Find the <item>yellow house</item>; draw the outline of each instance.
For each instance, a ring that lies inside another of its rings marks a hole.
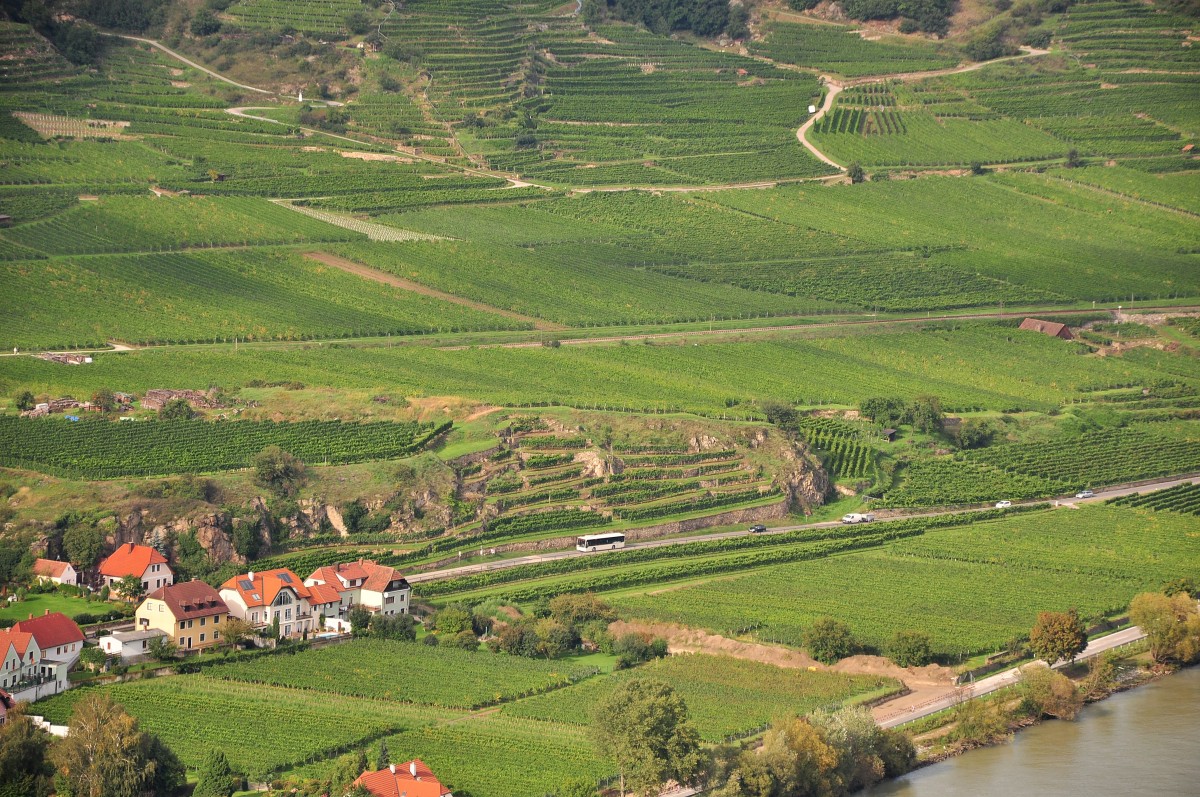
[[[181,651],[195,651],[221,644],[223,630],[229,619],[229,610],[215,588],[198,580],[161,587],[149,594],[136,611],[137,630],[156,629],[164,631]]]

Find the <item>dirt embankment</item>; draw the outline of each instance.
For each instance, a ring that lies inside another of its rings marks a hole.
[[[861,655],[846,658],[831,667],[816,661],[802,651],[776,646],[733,639],[678,625],[665,623],[617,621],[609,627],[612,634],[644,633],[666,639],[671,653],[701,653],[729,656],[787,668],[820,670],[894,678],[904,683],[908,691],[904,694],[873,707],[872,712],[876,720],[882,720],[922,705],[953,691],[953,670],[937,665],[903,669],[884,657]]]

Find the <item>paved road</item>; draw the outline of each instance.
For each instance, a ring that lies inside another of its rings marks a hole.
[[[620,552],[586,553],[571,549],[535,554],[492,562],[480,563],[406,575],[408,583],[421,583],[539,563],[586,556],[605,556],[620,557]],[[1014,505],[1027,505],[1051,501],[1064,507],[1100,502],[1134,493],[1147,493],[1183,484],[1200,481],[1200,474],[1182,477],[1173,477],[1140,484],[1121,485],[1095,491],[1096,495],[1089,499],[1077,499],[1070,496],[1014,502]],[[667,538],[629,543],[622,550],[637,550],[746,536],[751,533],[746,530]],[[769,529],[763,536],[779,534],[795,531],[828,528],[840,526],[840,520],[784,526]],[[921,518],[986,511],[989,507],[941,510],[902,515],[892,519]]]
[[[886,729],[916,720],[951,707],[963,700],[982,696],[1012,685],[1018,681],[1020,671],[1017,667],[977,681],[973,684],[956,688],[943,696],[911,709],[880,720],[879,724]],[[1076,660],[1086,660],[1118,647],[1144,638],[1145,634],[1139,627],[1134,626],[1091,641]],[[1067,662],[1059,661],[1052,666],[1057,669],[1066,666]]]

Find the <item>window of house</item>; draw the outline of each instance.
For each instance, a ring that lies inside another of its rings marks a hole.
[[[220,634],[218,631],[214,631],[213,634],[213,640],[219,640],[220,636]]]
[[[219,624],[221,618],[220,615],[218,615],[213,617],[213,623],[215,624]]]
[[[199,635],[199,640],[201,643],[205,641],[206,636],[204,632]]]
[[[202,617],[201,619],[200,617],[200,623],[201,627],[205,626],[206,622],[206,618]]]
[[[387,596],[384,600],[385,605],[386,604],[393,604],[395,600],[394,596]]]
[[[179,626],[179,630],[184,630],[186,626],[184,621],[180,621]]]

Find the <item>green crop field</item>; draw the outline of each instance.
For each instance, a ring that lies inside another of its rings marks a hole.
[[[529,660],[507,655],[436,648],[409,643],[374,640],[359,640],[345,644],[289,655],[216,666],[205,671],[211,678],[312,690],[318,692],[382,700],[431,704],[451,708],[477,708],[496,702],[558,688],[594,674],[595,669],[548,661]]]
[[[335,421],[305,421],[290,423],[245,420],[212,422],[198,419],[123,423],[97,418],[85,418],[73,423],[59,418],[23,419],[5,415],[0,418],[0,437],[4,442],[0,463],[10,467],[20,467],[87,479],[110,478],[127,475],[154,475],[189,472],[206,472],[250,466],[252,458],[266,446],[278,445],[310,462],[346,462],[403,457],[414,452],[449,425],[378,422],[358,424]]]
[[[1165,512],[1172,512],[1196,516],[1200,514],[1200,484],[1188,483],[1143,495],[1135,494],[1110,501],[1112,504]]]
[[[990,652],[1014,635],[1027,632],[1039,611],[1077,608],[1085,616],[1120,611],[1137,592],[1157,587],[1175,577],[1195,577],[1200,555],[1200,540],[1191,519],[1170,513],[1149,515],[1125,509],[1090,507],[1029,514],[955,529],[940,530],[894,543],[885,550],[783,565],[668,590],[623,593],[613,599],[625,616],[686,624],[726,634],[752,633],[760,639],[801,645],[803,629],[817,617],[832,616],[848,623],[860,642],[879,647],[895,632],[917,628],[931,634],[935,649],[945,654]]]
[[[51,349],[103,345],[112,339],[134,344],[155,344],[276,340],[418,334],[449,331],[529,328],[528,324],[357,277],[285,249],[257,249],[248,251],[186,252],[41,260],[0,264],[0,274],[26,297],[26,302],[4,309],[1,339],[6,347]]]
[[[940,329],[763,342],[671,345],[577,346],[441,351],[421,347],[293,348],[280,350],[175,348],[98,356],[91,366],[76,369],[25,357],[0,359],[0,378],[9,393],[22,386],[59,395],[87,395],[102,386],[134,393],[165,385],[206,389],[214,383],[232,389],[254,379],[371,390],[382,387],[415,395],[461,395],[514,406],[553,403],[586,408],[649,411],[680,409],[722,414],[731,396],[743,402],[782,396],[802,405],[853,404],[872,396],[936,393],[948,409],[1051,409],[1086,396],[1096,384],[1151,384],[1167,378],[1200,385],[1200,371],[1193,361],[1152,349],[1132,351],[1120,358],[1082,357],[1077,344],[987,324]]]
[[[204,676],[180,676],[99,687],[136,717],[143,728],[158,735],[190,769],[199,769],[212,749],[221,749],[234,767],[260,779],[283,769],[357,749],[367,741],[385,734],[411,730],[454,715],[427,707],[413,707],[334,695],[321,695],[322,711],[315,711],[312,692],[211,679]],[[56,724],[67,724],[73,705],[90,692],[86,689],[75,689],[38,703],[38,712]],[[294,733],[296,728],[308,728],[305,733]]]
[[[897,37],[886,41],[871,41],[850,28],[829,25],[788,23],[775,21],[770,25],[765,40],[752,43],[751,51],[779,61],[828,71],[848,77],[934,70],[955,66],[961,59],[947,48],[941,48],[923,41]]]
[[[805,715],[817,709],[835,706],[864,695],[874,696],[901,688],[897,682],[889,678],[791,669],[724,656],[683,654],[656,661],[629,673],[629,677],[642,677],[660,680],[674,687],[687,703],[690,715],[702,737],[707,741],[718,742],[757,731],[778,716],[786,714]],[[586,725],[590,723],[592,706],[627,678],[622,674],[599,679],[503,707],[503,715]]]

